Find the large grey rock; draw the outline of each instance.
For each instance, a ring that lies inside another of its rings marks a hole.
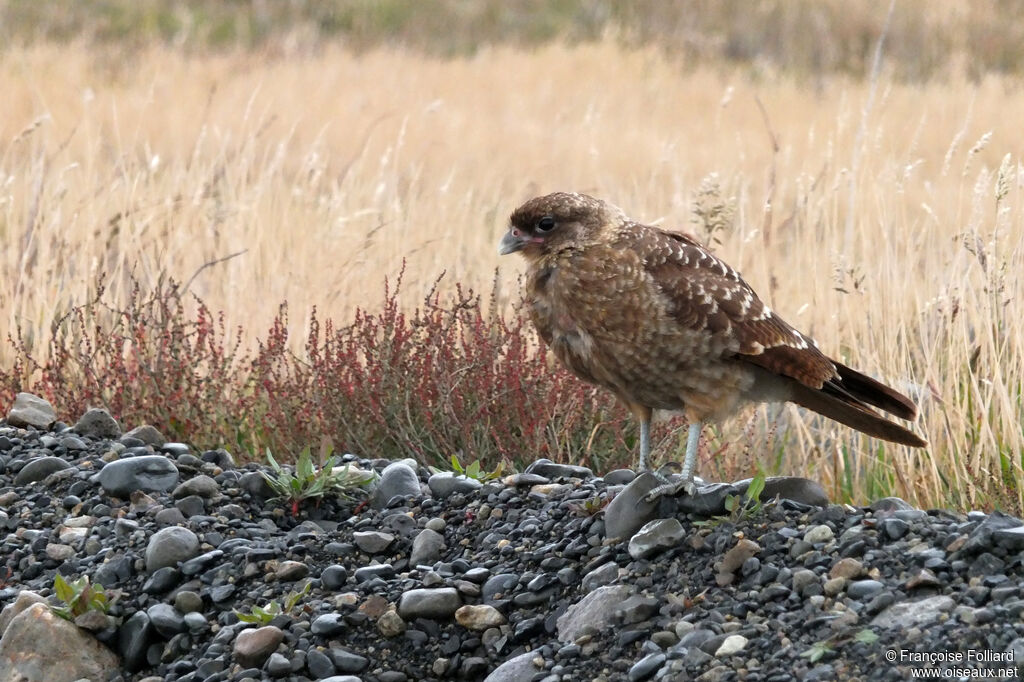
[[[995,541],[995,535],[997,531],[1006,530],[1020,527],[1023,522],[1019,519],[994,510],[991,514],[987,515],[977,527],[971,531],[961,551],[965,554],[971,555],[989,551]]]
[[[1012,552],[1018,552],[1024,549],[1024,526],[995,530],[992,535],[994,542]]]
[[[594,477],[592,470],[586,467],[575,465],[555,463],[545,458],[542,458],[535,461],[527,467],[524,473],[540,475],[549,479],[566,478],[574,478],[589,479]]]
[[[478,480],[464,476],[454,474],[453,472],[439,472],[430,476],[428,480],[428,486],[433,496],[439,499],[444,499],[456,493],[461,493],[465,494],[473,492],[480,488],[483,484]]]
[[[407,621],[417,618],[438,619],[445,619],[451,617],[462,604],[461,599],[455,588],[446,587],[435,589],[415,589],[407,591],[402,595],[398,608],[398,614]]]
[[[799,477],[778,476],[767,478],[759,498],[763,503],[778,497],[817,507],[826,507],[829,503],[829,499],[823,487],[817,482],[810,479]],[[752,480],[748,478],[733,484],[738,490],[740,495],[745,495]]]
[[[419,496],[421,492],[419,480],[416,470],[404,461],[397,461],[390,464],[383,470],[372,495],[371,502],[373,507],[379,509],[384,508],[389,500],[395,497]]]
[[[580,584],[585,592],[590,592],[597,588],[608,584],[614,581],[618,576],[619,566],[613,562],[608,562],[592,570],[583,576]]]
[[[46,603],[45,598],[31,591],[25,590],[20,592],[14,602],[5,606],[0,613],[0,636],[2,636],[7,627],[13,619],[13,618],[32,605],[39,603]]]
[[[22,392],[17,394],[14,402],[7,416],[7,421],[9,425],[20,428],[30,427],[42,430],[46,429],[56,421],[56,414],[50,403],[42,398],[26,392]]]
[[[386,550],[395,540],[395,535],[379,531],[354,531],[353,536],[354,542],[359,549],[368,554],[377,554]]]
[[[122,658],[122,662],[125,669],[130,672],[137,672],[147,665],[147,650],[153,638],[154,630],[148,614],[144,611],[137,611],[118,629],[118,650]]]
[[[531,682],[536,675],[543,670],[544,657],[537,651],[531,651],[519,655],[506,661],[493,671],[485,678],[484,682]]]
[[[239,480],[239,487],[243,490],[249,493],[259,500],[266,500],[274,497],[276,493],[262,473],[253,471],[243,473]]]
[[[166,603],[158,603],[149,607],[146,612],[156,632],[166,639],[169,639],[175,635],[186,630],[183,614],[179,613],[175,607]]]
[[[628,544],[628,552],[633,559],[645,559],[664,550],[677,546],[682,542],[686,534],[680,522],[674,518],[668,519],[657,519],[646,524],[636,533],[632,536]]]
[[[954,600],[948,596],[942,595],[915,601],[904,601],[893,604],[881,612],[871,622],[871,626],[905,631],[913,627],[925,626],[936,621],[942,613],[951,611],[955,606]]]
[[[661,484],[651,473],[645,472],[619,491],[605,509],[604,516],[606,534],[609,539],[617,538],[622,539],[628,538],[657,515],[658,501],[647,502],[645,498],[648,493]]]
[[[109,495],[126,499],[133,491],[150,491],[163,492],[171,489],[178,483],[179,471],[171,460],[161,455],[146,455],[121,459],[108,464],[94,477]]]
[[[632,595],[632,588],[626,585],[601,586],[570,607],[557,619],[558,639],[563,642],[571,642],[579,637],[585,628],[595,628],[599,630],[611,623],[615,613],[622,603]]]
[[[326,655],[330,658],[335,667],[336,671],[340,673],[359,673],[366,669],[369,665],[369,659],[343,648],[331,648],[326,651]]]
[[[42,480],[51,474],[64,469],[70,468],[71,464],[59,457],[53,456],[44,456],[31,460],[20,470],[15,478],[15,485],[25,485]]]
[[[100,439],[118,439],[122,436],[121,428],[107,410],[103,408],[91,408],[85,412],[71,430],[80,435]]]
[[[117,656],[94,638],[71,623],[57,616],[43,603],[30,606],[13,618],[0,639],[0,679],[4,682],[71,682],[85,678],[95,680],[106,680],[119,672],[121,668]]]
[[[166,441],[166,439],[155,427],[145,424],[132,429],[123,435],[123,438],[134,438],[142,441],[143,443],[156,446],[162,446]]]
[[[172,493],[172,497],[178,499],[194,495],[203,498],[210,498],[216,495],[219,491],[219,486],[213,478],[204,474],[200,474],[189,479],[183,482],[176,487]]]
[[[147,572],[152,573],[160,568],[176,566],[179,562],[183,562],[196,557],[199,553],[200,544],[199,539],[193,531],[183,527],[173,526],[159,530],[151,536],[146,549],[145,558]]]
[[[413,566],[424,565],[432,565],[440,559],[442,549],[444,545],[444,537],[439,533],[426,527],[418,533],[412,544],[412,550],[410,556],[410,563]]]
[[[869,507],[873,512],[892,512],[904,510],[913,510],[914,507],[900,498],[896,497],[885,497],[872,502]]]

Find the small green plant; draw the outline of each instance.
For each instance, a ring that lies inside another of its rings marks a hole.
[[[801,657],[807,658],[810,663],[816,663],[828,655],[835,653],[836,648],[851,640],[867,645],[871,645],[878,641],[879,637],[875,632],[865,627],[852,636],[846,633],[839,633],[825,640],[816,642],[800,654]]]
[[[112,604],[116,599],[117,595],[109,596],[103,587],[91,584],[88,576],[82,576],[69,584],[60,573],[56,573],[54,580],[54,592],[58,599],[63,602],[63,606],[50,606],[51,610],[59,616],[73,622],[78,617],[90,611],[97,611],[106,614]]]
[[[450,460],[453,473],[482,482],[485,482],[496,479],[502,476],[504,472],[504,460],[500,461],[495,469],[491,471],[486,471],[482,466],[479,460],[475,460],[467,466],[463,466],[457,455],[453,454]],[[436,467],[428,467],[432,473],[440,473],[442,470]]]
[[[827,642],[815,642],[811,647],[801,653],[800,656],[808,659],[809,663],[816,663],[829,654],[834,653],[834,651]]]
[[[272,600],[265,606],[253,606],[248,613],[234,610],[239,621],[262,626],[268,625],[276,616],[290,613],[302,598],[308,594],[311,586],[311,582],[306,582],[302,590],[289,592],[285,597],[283,606],[276,600]]]
[[[375,474],[354,471],[347,465],[339,472],[334,471],[338,460],[336,456],[330,454],[318,471],[313,464],[310,449],[306,446],[297,457],[294,473],[279,464],[268,447],[266,454],[269,463],[276,475],[262,474],[275,493],[274,499],[280,499],[289,503],[293,516],[298,516],[301,503],[308,499],[319,499],[328,494],[344,497],[351,496],[353,490],[363,487],[375,479]],[[322,454],[328,454],[331,447],[324,445],[321,449]]]
[[[765,486],[766,480],[764,473],[760,471],[752,479],[743,495],[728,495],[723,503],[728,514],[717,516],[707,520],[697,521],[694,525],[706,527],[728,522],[733,523],[756,516],[763,508],[760,498]]]
[[[602,495],[595,495],[579,502],[570,503],[569,507],[571,511],[581,516],[594,516],[604,511],[615,495],[600,496]]]
[[[766,478],[763,472],[759,471],[752,479],[746,491],[743,496],[728,496],[725,502],[725,506],[733,520],[752,517],[761,511],[762,505],[760,498],[765,486]]]
[[[854,640],[861,643],[870,645],[878,641],[879,637],[875,632],[870,629],[866,628],[861,630],[854,636]]]

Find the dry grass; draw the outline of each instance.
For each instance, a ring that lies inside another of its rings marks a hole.
[[[781,78],[761,79],[702,69],[684,72],[654,51],[625,52],[610,42],[586,46],[483,50],[469,60],[441,61],[397,50],[374,50],[357,57],[332,48],[313,56],[234,54],[188,58],[165,48],[144,48],[127,61],[111,50],[39,45],[0,52],[6,114],[0,119],[0,336],[18,326],[41,337],[68,307],[84,300],[100,272],[107,272],[115,294],[130,272],[148,283],[168,275],[186,282],[231,324],[266,330],[281,300],[289,300],[294,321],[316,305],[322,316],[343,320],[407,259],[406,291],[414,303],[439,272],[485,291],[498,264],[512,301],[520,263],[499,259],[494,250],[507,213],[524,198],[556,189],[580,190],[608,198],[639,219],[690,228],[692,200],[707,175],[717,173],[721,196],[735,209],[733,225],[717,232],[718,250],[789,321],[818,338],[823,349],[907,389],[923,404],[918,427],[933,444],[927,453],[880,445],[791,410],[768,411],[770,425],[738,419],[709,445],[726,453],[703,471],[750,473],[749,459],[764,461],[770,469],[816,477],[844,497],[860,500],[889,489],[924,505],[1022,507],[1022,385],[1024,381],[1022,143],[1015,121],[1024,120],[1024,91],[999,78],[905,87],[883,73],[869,111],[869,84],[826,76],[812,90]],[[739,446],[748,435],[768,445]],[[238,256],[204,269],[203,264],[240,252]]]

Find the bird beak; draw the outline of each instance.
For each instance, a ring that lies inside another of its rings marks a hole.
[[[505,255],[519,251],[524,248],[529,239],[517,230],[513,229],[509,229],[502,238],[499,244],[498,251],[499,255]]]

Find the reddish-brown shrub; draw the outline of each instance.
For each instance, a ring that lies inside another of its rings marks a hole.
[[[226,331],[222,315],[215,315],[198,299],[185,297],[175,283],[164,280],[147,293],[134,284],[126,304],[116,308],[105,302],[102,283],[91,301],[70,311],[53,330],[43,359],[38,359],[20,329],[8,339],[18,358],[11,370],[0,370],[0,398],[8,404],[17,390],[28,390],[48,398],[64,416],[74,417],[90,406],[105,406],[125,427],[149,422],[171,437],[204,448],[225,446],[240,454],[261,457],[265,447],[286,456],[326,437],[339,449],[371,457],[413,456],[426,463],[446,462],[452,453],[493,467],[503,459],[520,466],[541,456],[589,464],[600,470],[631,462],[634,425],[608,394],[589,387],[548,360],[532,329],[519,314],[504,315],[493,299],[485,307],[479,295],[456,286],[455,296],[443,300],[435,287],[411,313],[400,302],[401,274],[393,285],[385,281],[383,302],[377,311],[358,309],[351,323],[340,327],[312,312],[302,352],[291,351],[287,305],[282,304],[269,330],[252,351],[243,350],[244,330]]]

